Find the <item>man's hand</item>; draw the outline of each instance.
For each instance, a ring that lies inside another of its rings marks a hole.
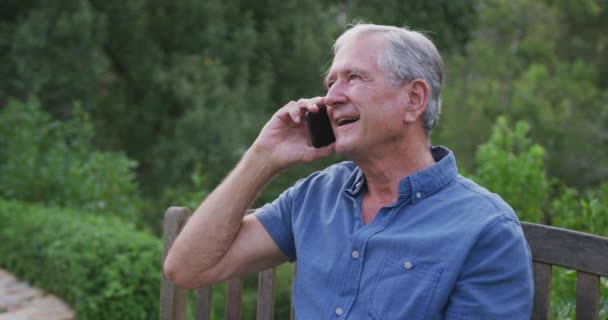
[[[277,111],[264,127],[257,138],[252,147],[252,151],[261,153],[265,155],[274,167],[280,170],[299,163],[309,162],[324,157],[329,156],[334,150],[334,144],[321,148],[317,149],[309,145],[309,135],[304,118],[307,111],[315,113],[319,111],[319,106],[324,105],[324,97],[317,97],[310,99],[302,99],[290,102]]]

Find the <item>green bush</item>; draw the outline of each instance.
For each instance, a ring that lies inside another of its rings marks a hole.
[[[136,163],[119,153],[97,151],[93,147],[93,127],[88,115],[74,108],[74,112],[69,121],[58,121],[42,110],[37,101],[34,99],[25,104],[12,99],[0,113],[0,169],[0,197],[31,202],[43,202],[49,204],[117,214],[130,221],[135,221],[140,202],[133,169]]]
[[[479,147],[475,155],[476,161],[476,169],[471,176],[489,189],[501,195],[515,210],[521,220],[531,222],[541,222],[563,228],[604,236],[608,236],[608,183],[601,184],[596,189],[578,190],[565,185],[557,179],[549,180],[545,172],[544,151],[543,147],[532,142],[529,136],[529,126],[525,121],[519,121],[512,128],[504,117],[500,117],[496,122],[490,140]]]
[[[552,200],[551,209],[553,225],[566,228],[598,235],[608,237],[608,183],[603,183],[599,188],[583,192],[578,191],[575,189],[567,187],[561,187],[562,191]]]
[[[160,240],[150,234],[139,231],[115,217],[84,215],[78,211],[23,203],[15,201],[0,200],[0,266],[9,270],[22,279],[56,294],[66,300],[76,311],[80,320],[97,319],[156,319],[158,315],[158,307],[161,270],[162,244]]]
[[[496,123],[489,141],[479,147],[475,155],[476,163],[476,171],[474,177],[480,184],[501,195],[513,208],[522,220],[533,222],[543,222],[543,210],[548,199],[550,188],[550,183],[545,173],[543,158],[544,150],[541,146],[533,143],[528,137],[529,127],[527,123],[522,121],[516,123],[514,128],[510,127],[505,117],[500,117]]]

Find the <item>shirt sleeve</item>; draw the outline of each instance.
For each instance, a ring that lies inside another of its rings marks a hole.
[[[445,319],[500,319],[529,320],[532,312],[533,296],[533,279],[531,255],[520,224],[512,219],[502,217],[495,221],[486,228],[469,254],[462,269],[455,287],[449,298],[445,313]]]
[[[271,203],[265,205],[256,211],[255,214],[258,219],[262,224],[271,237],[283,253],[288,257],[290,262],[296,261],[295,243],[294,240],[292,224],[293,204],[293,194],[297,188],[294,186],[285,191],[276,199]]]

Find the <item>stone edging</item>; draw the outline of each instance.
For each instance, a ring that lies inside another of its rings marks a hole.
[[[23,282],[19,282],[12,274],[0,268],[0,320],[72,320],[76,319],[75,315],[69,306],[55,296],[47,293],[39,289],[30,287],[29,285]]]

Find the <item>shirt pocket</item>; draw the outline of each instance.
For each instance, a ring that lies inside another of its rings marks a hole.
[[[398,257],[388,253],[385,256],[377,277],[370,292],[370,315],[374,320],[387,319],[393,320],[398,319],[425,319],[428,312],[430,302],[444,269],[419,263],[415,258]]]

